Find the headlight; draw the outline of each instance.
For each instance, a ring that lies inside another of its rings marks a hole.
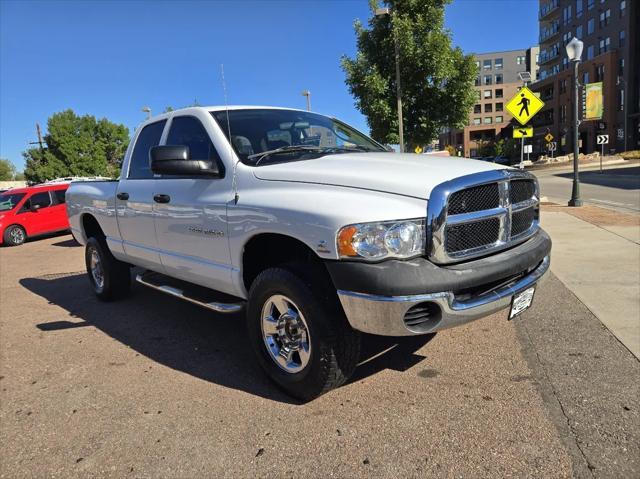
[[[378,260],[390,258],[397,258],[404,259],[413,257],[423,254],[424,242],[424,220],[403,220],[395,221],[355,224],[343,227],[337,234],[337,249],[341,258],[358,258],[370,260]]]

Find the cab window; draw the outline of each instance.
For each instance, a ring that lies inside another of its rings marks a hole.
[[[163,130],[167,120],[163,120],[145,126],[139,134],[131,156],[128,177],[130,179],[147,179],[154,178],[150,166],[149,150],[153,147],[159,145]]]
[[[184,145],[189,147],[191,160],[214,160],[219,162],[219,157],[213,145],[209,136],[201,122],[197,118],[190,116],[182,116],[173,118],[166,142],[167,145]]]
[[[58,189],[60,190],[56,190],[52,191],[52,194],[57,205],[58,204],[65,204],[65,197],[66,189]]]

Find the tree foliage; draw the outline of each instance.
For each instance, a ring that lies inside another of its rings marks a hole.
[[[391,9],[391,15],[370,18],[367,29],[356,20],[357,52],[355,58],[342,57],[342,67],[346,74],[346,82],[356,101],[356,106],[366,116],[373,138],[384,143],[399,143],[398,133],[395,71],[394,38],[399,42],[401,83],[405,142],[411,150],[416,145],[429,144],[444,126],[463,127],[468,119],[468,114],[475,101],[473,85],[477,72],[472,55],[464,55],[461,49],[452,47],[450,32],[444,28],[444,7],[451,0],[383,0]],[[376,0],[370,0],[372,13],[378,5]]]
[[[15,167],[8,159],[0,158],[0,181],[10,181],[14,179],[16,174]]]
[[[47,148],[31,148],[23,153],[25,160],[25,178],[31,182],[40,182],[55,178],[69,176],[117,176],[129,142],[129,131],[124,125],[112,123],[105,118],[98,120],[92,115],[78,116],[71,109],[51,115],[47,123],[47,134],[43,137]]]

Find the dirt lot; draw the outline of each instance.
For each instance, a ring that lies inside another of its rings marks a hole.
[[[279,391],[263,375],[252,358],[241,316],[220,316],[136,285],[130,298],[116,303],[102,304],[93,297],[84,273],[83,251],[66,235],[0,249],[0,477],[79,477],[94,476],[133,477],[334,477],[406,477],[417,476],[486,477],[527,476],[568,477],[581,470],[544,401],[545,391],[521,348],[517,328],[501,314],[431,337],[397,341],[366,337],[362,364],[349,384],[308,404],[298,404]],[[542,300],[553,285],[550,281],[536,294],[537,302],[521,321],[533,321],[545,305]]]

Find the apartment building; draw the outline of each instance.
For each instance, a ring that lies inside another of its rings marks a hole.
[[[502,130],[509,126],[512,117],[505,109],[505,105],[523,83],[518,74],[526,71],[531,72],[532,80],[537,79],[538,71],[537,64],[538,46],[527,49],[514,50],[477,54],[475,56],[478,75],[475,81],[475,88],[477,96],[477,101],[469,115],[468,125],[461,129],[448,129],[439,136],[440,149],[452,144],[462,156],[473,157],[478,156],[478,148],[484,142],[491,142],[501,135]]]
[[[609,142],[604,152],[612,150],[621,151],[640,148],[639,128],[640,96],[638,52],[640,48],[639,25],[640,0],[540,0],[539,15],[540,72],[538,81],[530,87],[538,93],[546,105],[531,122],[534,127],[534,152],[545,153],[545,144],[543,137],[549,132],[557,139],[558,154],[573,152],[573,68],[566,55],[565,46],[574,36],[584,42],[582,61],[579,67],[579,84],[603,82],[604,113],[601,121],[584,121],[579,128],[580,152],[589,153],[602,148],[596,144],[597,134],[609,134]],[[582,100],[580,100],[580,116],[582,116]]]

